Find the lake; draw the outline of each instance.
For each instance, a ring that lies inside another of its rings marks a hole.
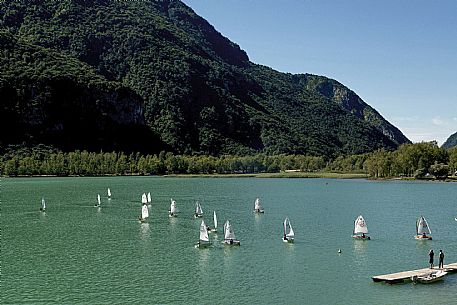
[[[428,251],[444,249],[446,263],[457,262],[457,208],[456,203],[457,183],[314,179],[200,178],[135,177],[51,178],[5,178],[1,180],[1,304],[415,304],[454,303],[457,274],[448,275],[443,282],[429,285],[391,285],[372,282],[371,277],[375,275],[427,267]],[[209,234],[214,244],[208,249],[194,248],[199,236],[200,220],[193,217],[196,200],[202,204],[206,224],[213,226],[212,213],[216,211],[219,222],[219,234]],[[360,213],[365,217],[372,241],[358,241],[351,238],[354,220]],[[415,220],[421,215],[425,216],[432,230],[433,241],[415,241]],[[241,247],[223,246],[222,225],[229,218],[236,235],[241,242]],[[149,223],[142,224],[137,220],[141,210],[142,192],[152,192]],[[283,231],[282,224],[286,216],[290,218],[295,234],[295,244],[281,242]],[[167,217],[171,198],[175,199],[181,214],[176,218]],[[266,214],[255,215],[252,210],[256,197],[260,197]],[[46,214],[39,211],[42,195],[46,200]],[[101,209],[93,208],[98,194],[102,197]],[[112,199],[108,201],[106,193],[108,186],[112,192]]]

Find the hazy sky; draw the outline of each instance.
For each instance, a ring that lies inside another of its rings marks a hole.
[[[396,126],[413,142],[436,140],[441,145],[457,128],[457,0],[385,0],[379,1],[357,0],[183,0],[198,14],[206,19],[220,32],[246,51],[251,61],[268,66],[283,72],[316,74],[334,78],[356,92],[362,99],[377,110],[389,121]]]

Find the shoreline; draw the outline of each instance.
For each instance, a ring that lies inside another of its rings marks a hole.
[[[153,177],[176,178],[283,178],[287,179],[304,178],[308,178],[312,179],[316,178],[337,179],[364,179],[374,181],[412,181],[435,182],[457,182],[457,176],[450,176],[445,179],[419,179],[412,177],[401,177],[379,178],[371,178],[368,174],[360,173],[319,172],[303,172],[294,171],[290,172],[268,173],[248,173],[226,174],[221,174],[217,173],[211,174],[175,174],[153,175],[130,174],[126,175],[117,175],[113,174],[99,175],[28,175],[6,176],[0,176],[0,178],[37,178],[58,177],[62,178],[79,177],[90,177],[94,178],[101,177]]]

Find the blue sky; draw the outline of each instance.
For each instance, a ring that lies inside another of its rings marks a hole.
[[[413,142],[436,140],[441,145],[457,128],[457,0],[395,0],[371,1],[365,0],[183,0],[198,14],[206,19],[220,32],[245,50],[253,62],[269,66],[280,71],[294,73],[310,73],[334,78],[353,90],[366,102],[377,110],[389,121],[396,126]]]

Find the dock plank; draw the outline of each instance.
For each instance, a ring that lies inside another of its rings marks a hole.
[[[398,272],[394,273],[375,276],[371,277],[374,282],[401,283],[411,281],[411,276],[416,276],[414,275],[420,276],[425,275],[431,272],[440,270],[436,267],[432,269],[428,268],[425,268],[407,271]],[[457,272],[457,263],[452,263],[443,266],[443,270],[450,272]]]

